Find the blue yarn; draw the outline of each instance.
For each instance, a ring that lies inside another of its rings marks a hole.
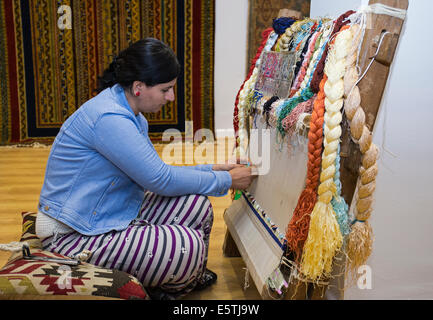
[[[296,36],[296,38],[293,44],[292,48],[296,48],[299,43],[303,40],[310,31],[311,28],[314,24],[314,22],[309,22],[307,23],[306,23],[301,26],[301,30]]]
[[[344,199],[341,195],[341,189],[342,187],[340,179],[340,144],[338,147],[337,156],[335,162],[336,171],[334,177],[334,182],[337,188],[336,195],[333,196],[331,203],[337,218],[337,223],[338,221],[340,227],[340,231],[343,237],[347,236],[350,232],[350,229],[348,217],[348,210],[349,208]]]
[[[275,32],[279,35],[280,35],[286,32],[284,31],[291,26],[296,20],[293,19],[288,17],[280,17],[282,18],[274,19],[273,18],[273,22],[272,26]]]

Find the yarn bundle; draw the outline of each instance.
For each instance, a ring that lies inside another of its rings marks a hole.
[[[343,79],[346,67],[346,57],[349,51],[352,39],[351,32],[346,29],[338,34],[336,38],[335,43],[331,48],[325,68],[326,81],[324,85],[325,96],[324,133],[324,150],[322,156],[320,183],[318,190],[318,199],[311,214],[310,228],[307,239],[304,246],[301,267],[301,272],[309,279],[314,281],[319,279],[323,276],[329,276],[332,270],[332,262],[333,258],[341,247],[343,242],[342,236],[339,227],[331,202],[333,196],[337,191],[334,179],[336,172],[335,162],[337,157],[338,146],[342,131],[340,126],[342,119],[341,110],[343,106],[344,90],[344,84]]]
[[[300,279],[310,282],[320,283],[331,276],[334,258],[344,247],[347,257],[347,271],[352,273],[368,259],[372,249],[372,230],[368,220],[371,215],[377,168],[378,149],[372,142],[372,135],[365,123],[365,115],[361,106],[360,94],[357,85],[359,78],[357,63],[364,27],[359,25],[361,12],[348,11],[333,21],[328,19],[281,20],[275,19],[273,25],[276,30],[268,29],[263,32],[263,40],[252,63],[247,77],[240,89],[235,101],[234,122],[237,155],[245,156],[248,146],[248,133],[250,117],[263,116],[268,127],[274,127],[277,133],[277,144],[287,143],[291,147],[292,137],[307,133],[308,143],[307,175],[304,188],[299,197],[291,219],[286,229],[287,251],[285,255],[290,257]],[[349,125],[352,140],[358,144],[362,155],[354,212],[356,218],[349,222],[348,205],[341,195],[343,187],[340,180],[340,142],[343,120]],[[295,60],[291,69],[293,79],[285,97],[267,96],[255,89],[260,79],[260,65],[265,52],[270,51],[294,55]]]
[[[358,144],[362,155],[359,171],[359,178],[357,187],[358,191],[356,196],[355,217],[349,236],[346,250],[348,257],[348,265],[346,271],[355,274],[359,266],[364,265],[372,250],[372,230],[368,221],[372,212],[373,195],[376,185],[375,181],[378,171],[377,161],[378,155],[378,148],[372,142],[372,134],[365,123],[366,116],[361,106],[361,101],[359,89],[357,85],[359,75],[356,67],[357,53],[359,45],[361,41],[361,33],[358,26],[354,25],[352,30],[358,36],[353,42],[351,53],[347,58],[347,71],[344,79],[345,95],[345,113],[350,124],[351,136],[353,141]]]

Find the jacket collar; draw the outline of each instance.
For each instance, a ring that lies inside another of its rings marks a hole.
[[[110,88],[111,91],[113,95],[117,101],[121,106],[126,108],[128,110],[135,116],[135,114],[129,104],[126,97],[124,90],[120,84],[115,84],[114,86]]]

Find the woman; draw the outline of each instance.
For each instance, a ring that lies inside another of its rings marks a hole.
[[[247,188],[253,178],[250,168],[239,165],[199,165],[191,167],[178,167],[166,165],[159,157],[148,136],[148,123],[142,113],[159,111],[165,103],[175,99],[174,87],[181,68],[176,57],[170,48],[159,40],[147,38],[133,44],[118,55],[100,79],[99,94],[82,105],[62,126],[52,146],[47,165],[44,183],[41,191],[36,224],[37,235],[42,239],[44,249],[73,257],[85,250],[89,250],[92,254],[88,262],[103,267],[122,270],[134,275],[148,288],[156,288],[152,292],[167,292],[181,294],[212,284],[216,279],[216,275],[206,268],[208,244],[213,218],[212,208],[207,196],[222,196],[227,194],[229,188],[242,189]]]

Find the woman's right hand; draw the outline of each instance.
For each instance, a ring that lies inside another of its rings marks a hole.
[[[229,171],[229,172],[232,178],[232,183],[231,188],[241,190],[245,189],[250,186],[252,182],[257,176],[255,168],[251,167],[236,167]]]

